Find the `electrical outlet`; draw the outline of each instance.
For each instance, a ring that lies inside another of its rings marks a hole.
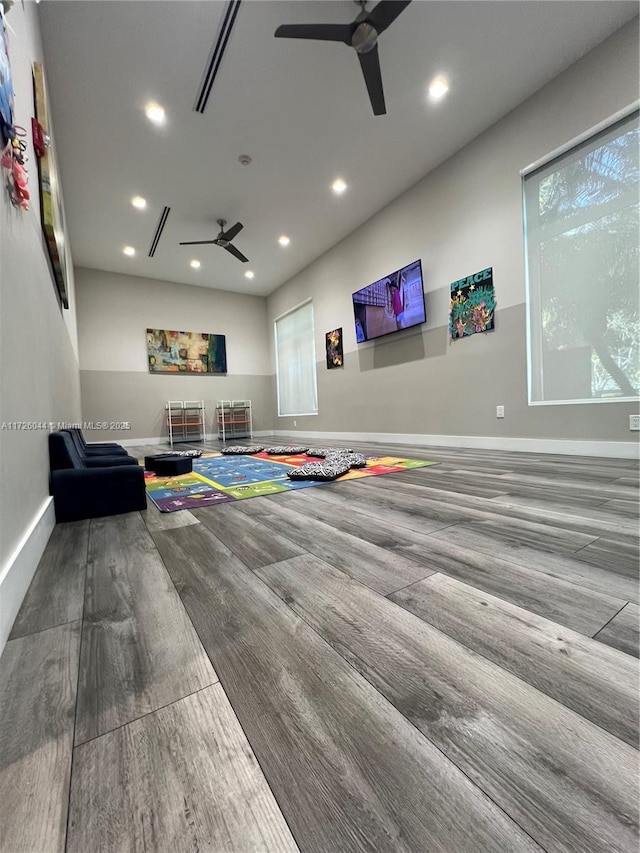
[[[640,431],[640,415],[629,415],[629,431]]]
[[[295,420],[293,420],[293,427],[296,428],[297,426],[297,421]]]
[[[503,405],[500,405],[496,406],[496,417],[499,418],[504,418],[505,416],[505,408]]]

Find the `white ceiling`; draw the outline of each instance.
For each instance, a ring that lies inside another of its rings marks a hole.
[[[351,0],[244,0],[204,116],[193,111],[193,104],[226,4],[220,1],[45,0],[39,7],[55,132],[73,256],[76,265],[265,296],[322,254],[440,163],[638,13],[637,2],[536,0],[414,1],[380,37],[379,50],[388,115],[374,117],[354,50],[342,44],[274,39],[273,32],[282,23],[351,21],[359,11]],[[216,246],[180,247],[178,241],[213,239],[219,218],[246,226],[233,243],[251,260],[246,266]],[[437,74],[445,74],[451,82],[450,94],[439,105],[428,103],[426,85]],[[160,129],[147,122],[142,109],[151,100],[164,105],[168,122]],[[172,209],[154,259],[146,256],[164,205]],[[341,198],[331,194],[330,183],[341,175],[350,187]],[[143,213],[131,207],[130,198],[139,193],[150,203]],[[292,239],[285,250],[275,241],[283,232]],[[121,254],[125,243],[137,248],[134,259]],[[254,159],[250,166],[239,165],[238,155],[246,153]],[[192,257],[203,262],[200,271],[189,268]],[[243,277],[247,267],[256,272],[253,282]]]

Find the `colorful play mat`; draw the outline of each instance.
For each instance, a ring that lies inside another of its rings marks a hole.
[[[145,471],[147,494],[162,513],[207,506],[327,484],[319,481],[293,481],[287,477],[287,470],[317,460],[303,454],[288,456],[272,456],[263,451],[252,455],[238,456],[224,456],[219,452],[204,453],[200,458],[194,459],[192,473],[169,477],[159,477],[151,471]],[[433,465],[438,463],[391,456],[366,458],[366,467],[351,470],[338,478],[335,482],[359,479],[366,477],[399,472]]]

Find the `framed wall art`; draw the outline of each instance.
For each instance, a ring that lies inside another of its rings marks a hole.
[[[33,72],[35,119],[42,129],[45,145],[37,159],[38,164],[41,222],[56,288],[63,308],[69,308],[69,259],[65,234],[65,225],[59,174],[55,146],[52,136],[49,105],[43,66],[38,63],[33,63]]]
[[[325,334],[327,368],[331,369],[343,366],[344,359],[343,352],[342,327],[329,332]]]
[[[458,339],[475,334],[494,330],[496,300],[492,272],[492,268],[488,268],[451,283],[450,314],[449,331],[451,339]]]
[[[216,334],[154,329],[147,329],[147,345],[149,372],[154,373],[187,374],[227,374],[226,347],[225,335]]]

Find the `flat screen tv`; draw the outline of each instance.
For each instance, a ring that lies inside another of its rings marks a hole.
[[[356,341],[359,343],[422,324],[426,321],[426,313],[423,288],[421,261],[417,260],[352,294],[356,334]]]

